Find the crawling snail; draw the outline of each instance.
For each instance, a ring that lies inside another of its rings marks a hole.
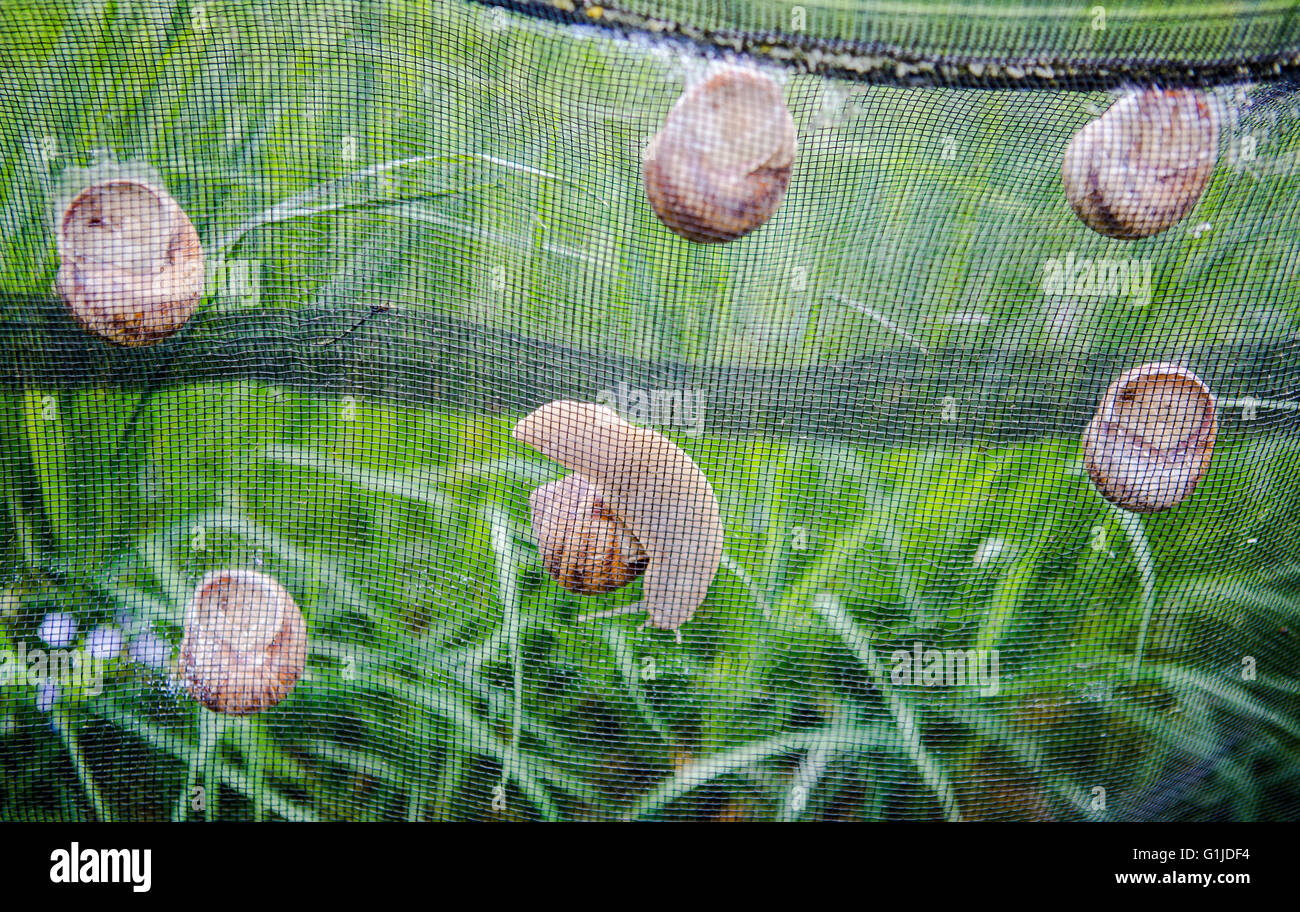
[[[185,632],[180,651],[180,678],[194,698],[213,711],[238,715],[253,713],[273,707],[289,694],[304,670],[307,650],[306,628],[302,613],[290,594],[274,579],[259,572],[247,570],[224,570],[207,573],[197,585],[185,613]]]
[[[94,182],[75,195],[62,211],[57,224],[57,246],[60,262],[55,288],[78,323],[88,331],[111,342],[126,346],[141,346],[155,343],[179,330],[191,317],[204,288],[204,255],[198,234],[185,212],[162,186],[150,180],[123,174]]]
[[[1169,363],[1149,363],[1128,370],[1110,385],[1083,437],[1084,459],[1092,482],[1106,499],[1132,512],[1149,513],[1169,509],[1189,497],[1210,465],[1217,432],[1216,403],[1210,390],[1198,376],[1180,365]]]
[[[515,424],[513,436],[570,469],[574,474],[536,490],[530,498],[534,531],[547,571],[567,588],[584,593],[612,591],[644,572],[643,601],[630,606],[579,618],[583,620],[645,610],[648,616],[645,626],[674,631],[680,642],[680,626],[689,621],[705,598],[723,554],[723,532],[718,504],[711,484],[690,456],[660,433],[628,423],[609,407],[573,401],[554,401],[538,408]]]
[[[1122,239],[1140,239],[1162,232],[1184,218],[1196,206],[1212,175],[1218,159],[1219,115],[1211,97],[1199,91],[1148,89],[1121,97],[1105,113],[1082,128],[1072,139],[1063,156],[1062,175],[1067,198],[1080,220],[1101,234]]]
[[[731,66],[685,92],[671,109],[662,129],[654,136],[643,153],[643,182],[653,209],[662,222],[680,236],[701,243],[727,242],[741,237],[766,223],[776,211],[790,182],[796,146],[795,126],[777,84],[764,74]]]

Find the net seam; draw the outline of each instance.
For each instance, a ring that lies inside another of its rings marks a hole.
[[[943,87],[1000,90],[1014,89],[1109,90],[1131,85],[1159,85],[1173,87],[1205,87],[1300,78],[1300,47],[1267,54],[1190,63],[1149,58],[1113,58],[1094,62],[1051,56],[998,58],[976,55],[913,53],[891,44],[845,39],[824,39],[773,31],[753,33],[730,29],[714,29],[652,17],[589,0],[470,0],[477,4],[563,24],[591,26],[625,36],[646,35],[691,46],[748,56],[792,71],[863,83],[909,87]]]

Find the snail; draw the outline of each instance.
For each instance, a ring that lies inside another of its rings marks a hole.
[[[193,697],[212,711],[238,715],[253,713],[275,706],[289,694],[304,670],[307,650],[306,626],[301,611],[289,593],[272,577],[251,570],[221,570],[206,574],[195,589],[185,613],[185,631],[180,650],[180,677]]]
[[[583,480],[558,489],[573,505],[592,495],[582,484],[593,485],[603,508],[629,531],[646,556],[642,602],[580,618],[584,620],[645,610],[648,616],[644,626],[673,631],[680,643],[680,626],[690,620],[706,596],[723,556],[723,531],[719,508],[711,483],[688,454],[658,432],[630,424],[606,406],[573,401],[556,401],[543,405],[517,422],[513,437],[567,467]],[[536,529],[537,503],[545,505],[558,493],[553,487],[542,497],[533,496],[535,529],[539,536],[562,534],[574,527],[548,519],[555,514],[545,508],[542,526]],[[542,550],[585,546],[586,540],[602,541],[593,559],[598,566],[609,551],[601,536],[576,536],[544,544]],[[619,554],[637,553],[620,546]],[[633,566],[619,572],[623,574],[636,570]]]
[[[1135,513],[1153,513],[1174,507],[1190,496],[1210,464],[1217,433],[1216,403],[1208,386],[1190,370],[1173,363],[1149,363],[1128,370],[1110,385],[1082,439],[1084,459],[1092,482],[1107,500]]]
[[[777,85],[765,74],[730,66],[684,93],[672,107],[661,130],[653,137],[643,153],[643,183],[652,208],[662,222],[681,237],[701,243],[727,242],[741,237],[766,223],[776,211],[790,182],[796,146],[795,126]]]
[[[1217,163],[1220,126],[1218,111],[1209,95],[1193,90],[1148,89],[1121,97],[1103,114],[1079,130],[1067,146],[1061,168],[1066,196],[1079,218],[1093,230],[1110,237],[1133,240],[1161,233],[1185,217],[1195,206],[1209,182]]]
[[[533,529],[545,569],[565,589],[584,595],[606,593],[622,587],[641,575],[648,565],[645,551],[626,525],[614,514],[595,485],[580,475],[574,474],[537,488],[529,497]]]
[[[63,210],[57,223],[57,246],[60,262],[55,287],[79,325],[95,335],[122,346],[151,345],[179,330],[191,318],[204,287],[204,255],[199,237],[186,213],[166,190],[150,180],[125,175],[97,181],[79,192]]]

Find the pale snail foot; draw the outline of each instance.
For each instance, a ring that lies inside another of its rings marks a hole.
[[[682,645],[682,636],[680,632],[680,628],[673,628],[672,631],[677,645]],[[652,626],[652,619],[649,618],[636,628],[638,632]],[[655,628],[659,630],[663,628]]]
[[[590,621],[636,613],[645,610],[640,601],[629,605],[603,611],[581,615],[577,619],[577,623],[585,623]],[[637,628],[638,632],[652,626],[653,619],[649,617]],[[672,629],[677,645],[682,644],[682,637],[679,629]]]

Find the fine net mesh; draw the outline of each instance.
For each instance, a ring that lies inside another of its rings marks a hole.
[[[0,6],[0,270],[4,508],[0,516],[0,818],[21,820],[288,819],[1292,820],[1300,809],[1300,323],[1300,15],[1286,2],[1095,5],[749,0],[294,2],[3,2]]]

